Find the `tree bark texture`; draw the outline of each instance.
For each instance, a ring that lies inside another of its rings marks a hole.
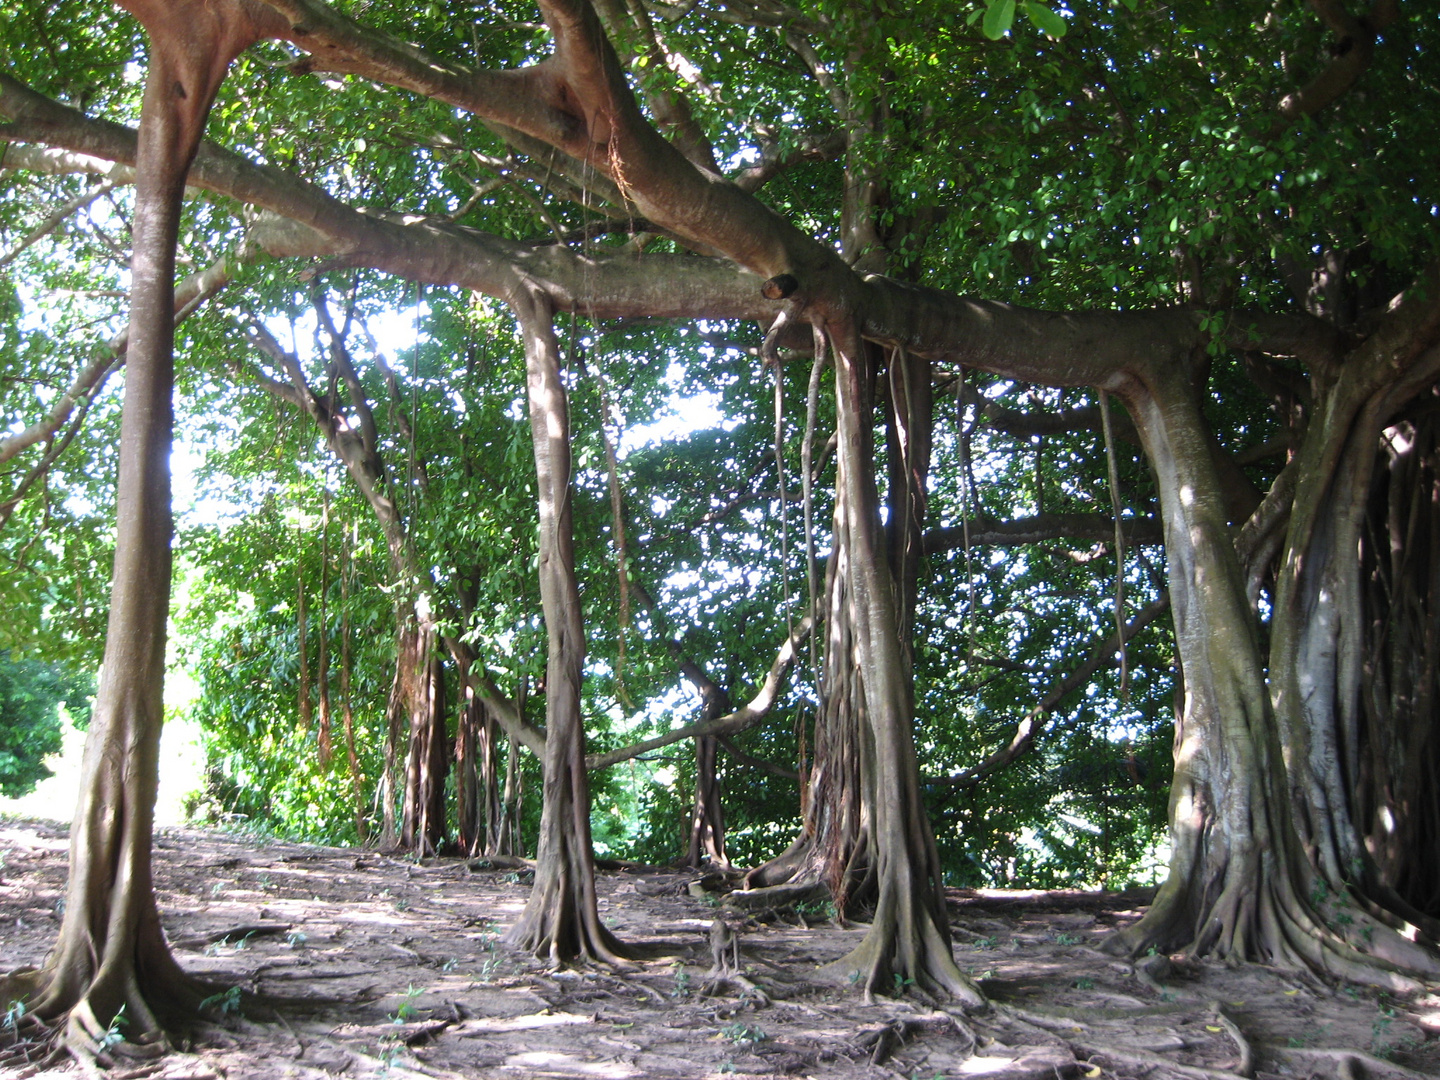
[[[546,731],[541,819],[534,887],[523,912],[506,937],[511,942],[557,964],[578,960],[623,962],[625,950],[598,918],[590,819],[590,797],[581,709],[581,688],[585,643],[574,561],[569,415],[550,305],[535,294],[520,294],[511,299],[522,329],[527,365],[527,389],[539,494],[539,577],[547,636]]]
[[[163,1046],[163,1025],[192,1014],[203,992],[178,966],[165,943],[152,888],[151,841],[162,721],[166,633],[172,571],[169,455],[172,441],[175,252],[186,173],[200,141],[208,111],[232,58],[265,33],[265,19],[243,3],[202,3],[197,0],[131,0],[125,6],[144,23],[152,44],[140,125],[131,271],[131,327],[121,428],[115,557],[103,673],[86,743],[81,794],[72,827],[65,913],[57,943],[43,969],[33,1011],[49,1020],[67,1017],[67,1042],[73,1054],[106,1062],[122,1051],[100,1041],[122,1009],[128,1046]]]
[[[455,748],[457,836],[462,852],[469,857],[498,853],[501,817],[500,792],[497,765],[498,727],[494,717],[469,682],[468,671],[462,671],[459,680],[464,697],[458,720]]]
[[[1351,760],[1357,788],[1356,821],[1363,834],[1363,848],[1373,856],[1375,879],[1426,918],[1440,918],[1440,861],[1413,857],[1416,852],[1440,850],[1440,735],[1435,722],[1440,676],[1440,426],[1429,412],[1416,418],[1399,420],[1383,432],[1364,524],[1361,571],[1366,664],[1361,674],[1360,720]]]
[[[695,757],[695,788],[686,855],[686,865],[696,867],[707,865],[728,870],[731,864],[724,847],[725,824],[721,784],[717,770],[718,740],[715,736],[699,736],[693,740]],[[712,717],[709,701],[702,715],[702,719],[712,719],[730,712],[728,699]]]
[[[409,737],[401,833],[401,847],[418,855],[432,855],[438,852],[446,837],[445,785],[450,757],[447,742],[447,714],[443,662],[435,647],[435,634],[427,629],[419,629],[410,639],[411,652],[404,660],[409,689],[406,695],[409,705]]]
[[[1261,654],[1245,570],[1226,525],[1227,512],[1183,356],[1168,364],[1151,364],[1148,386],[1121,386],[1155,470],[1164,514],[1170,588],[1184,688],[1177,723],[1171,810],[1173,853],[1170,875],[1148,914],[1114,943],[1133,952],[1152,946],[1309,968],[1352,979],[1400,987],[1413,985],[1408,973],[1436,971],[1434,952],[1399,935],[1398,920],[1365,884],[1369,862],[1351,815],[1346,756],[1357,752],[1356,717],[1360,703],[1360,574],[1356,553],[1381,424],[1406,396],[1403,379],[1367,380],[1363,358],[1355,358],[1318,401],[1301,452],[1291,464],[1297,476],[1273,607],[1269,664]]]
[[[839,446],[837,488],[844,511],[836,525],[843,529],[851,560],[848,607],[855,638],[855,655],[865,702],[865,726],[861,741],[861,795],[871,815],[870,837],[875,865],[877,896],[870,929],[857,949],[833,965],[837,970],[858,971],[867,993],[915,984],[922,991],[979,1006],[985,1000],[979,990],[957,967],[951,949],[938,854],[921,799],[914,736],[913,686],[901,641],[896,582],[884,558],[874,460],[871,417],[873,373],[864,344],[850,321],[831,321],[824,329],[834,348]]]

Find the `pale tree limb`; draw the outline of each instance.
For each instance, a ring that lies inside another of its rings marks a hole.
[[[960,788],[974,788],[985,778],[1002,769],[1031,749],[1044,726],[1044,719],[1055,710],[1066,696],[1087,683],[1100,668],[1110,662],[1121,646],[1117,644],[1118,633],[1110,633],[1094,645],[1083,662],[1052,686],[1019,723],[1009,743],[977,764],[945,777],[926,778],[924,784]],[[1124,640],[1129,641],[1170,608],[1169,596],[1165,595],[1148,605],[1134,616],[1125,626]]]
[[[107,180],[69,200],[46,218],[13,248],[0,256],[0,270],[9,265],[26,250],[55,230],[69,217],[114,189],[117,184],[112,180]]]
[[[58,398],[44,417],[21,431],[0,440],[0,463],[4,463],[31,446],[53,437],[67,421],[79,403],[97,394],[111,374],[123,364],[130,333],[128,326],[95,352],[94,356],[75,377],[67,391]],[[178,324],[201,304],[224,288],[233,277],[236,263],[228,257],[222,257],[209,267],[186,278],[175,287],[175,319]]]
[[[754,727],[763,720],[775,703],[787,672],[795,660],[798,649],[810,632],[811,620],[807,617],[801,620],[779,651],[760,689],[750,701],[735,711],[711,720],[688,725],[624,748],[587,756],[586,765],[591,770],[604,768],[685,739],[709,735],[732,736]]]

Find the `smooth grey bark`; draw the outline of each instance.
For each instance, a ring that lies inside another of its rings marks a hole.
[[[86,741],[81,798],[73,821],[65,913],[57,942],[38,978],[37,1015],[66,1021],[67,1045],[78,1058],[111,1061],[124,1049],[102,1045],[103,1034],[123,1008],[128,1021],[125,1046],[144,1054],[164,1047],[163,1024],[190,1015],[200,1000],[201,988],[180,970],[163,938],[151,881],[151,841],[163,707],[165,649],[172,567],[169,456],[173,424],[174,268],[185,177],[217,90],[234,55],[266,33],[265,16],[243,2],[208,4],[190,0],[132,0],[126,5],[145,25],[151,45],[140,131],[131,271],[131,321],[117,486],[116,553],[102,678]]]
[[[581,707],[581,687],[585,642],[574,560],[569,415],[553,324],[553,310],[543,296],[521,293],[511,300],[523,333],[527,368],[527,390],[538,485],[539,513],[539,578],[547,637],[546,724],[542,810],[534,886],[523,913],[507,934],[507,940],[557,964],[579,959],[621,964],[626,950],[599,920],[590,821],[590,798]]]

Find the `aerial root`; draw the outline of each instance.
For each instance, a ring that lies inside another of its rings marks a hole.
[[[974,1033],[967,1024],[948,1011],[937,1010],[929,1014],[915,1017],[896,1017],[885,1023],[863,1030],[853,1044],[861,1051],[870,1050],[868,1061],[871,1066],[882,1066],[915,1034],[929,1030],[943,1028],[953,1030],[966,1041],[966,1052],[973,1051],[977,1041]]]
[[[1217,1001],[1212,1003],[1213,1017],[1216,1025],[1222,1027],[1236,1045],[1240,1056],[1232,1071],[1243,1077],[1253,1077],[1256,1064],[1255,1055],[1252,1047],[1237,1025],[1225,1012],[1220,1003]]]
[[[32,1013],[16,1014],[12,1012],[7,1014],[0,1032],[0,1068],[7,1071],[14,1070],[15,1077],[26,1077],[60,1062],[66,1056],[66,1049],[62,1041],[57,1038],[58,1030]]]

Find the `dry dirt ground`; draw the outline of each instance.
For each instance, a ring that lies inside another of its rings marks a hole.
[[[975,975],[996,1005],[972,1017],[919,1000],[908,988],[866,1004],[853,988],[814,983],[815,968],[848,952],[864,931],[791,910],[757,919],[730,912],[692,883],[696,875],[659,870],[607,873],[601,879],[602,913],[624,940],[665,953],[628,970],[550,970],[499,941],[527,897],[525,872],[475,869],[460,860],[404,861],[365,851],[271,842],[211,831],[169,829],[156,836],[156,889],[167,935],[187,970],[245,991],[215,998],[213,1023],[195,1029],[154,1075],[173,1078],[477,1077],[496,1078],[696,1078],[729,1075],[844,1078],[988,1076],[994,1080],[1268,1077],[1414,1077],[1440,1074],[1440,994],[1389,995],[1275,971],[1153,957],[1133,966],[1096,950],[1109,931],[1139,916],[1135,897],[1074,893],[950,891],[950,909],[958,963]],[[12,820],[0,824],[0,971],[41,963],[58,929],[67,854],[63,826]],[[718,915],[739,928],[740,977],[712,980],[709,934]],[[0,1077],[71,1075],[76,1065],[0,1068]],[[14,1039],[14,1026],[0,1025],[0,1050]]]

